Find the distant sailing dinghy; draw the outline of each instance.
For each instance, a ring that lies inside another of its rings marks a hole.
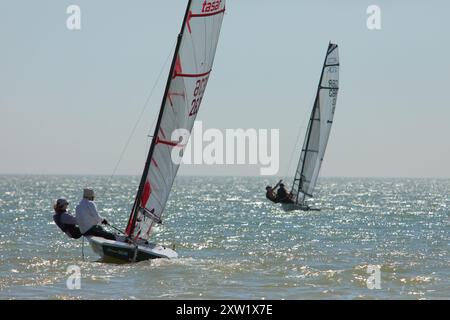
[[[294,203],[290,204],[282,203],[283,209],[287,211],[294,210],[319,210],[310,208],[306,203],[306,199],[313,196],[314,191],[325,152],[333,121],[339,87],[339,62],[338,45],[330,43],[328,47],[321,75],[317,92],[300,157],[291,191],[293,196]]]
[[[174,54],[154,134],[135,200],[125,232],[128,241],[112,241],[97,237],[90,237],[89,240],[94,251],[104,258],[112,258],[124,261],[138,261],[156,258],[176,258],[177,254],[174,250],[158,245],[148,243],[153,226],[162,223],[161,218],[180,164],[172,162],[171,154],[173,149],[185,147],[178,141],[171,141],[171,135],[175,130],[180,129],[191,131],[205,91],[212,68],[225,9],[225,0],[206,1],[202,0],[189,0]]]

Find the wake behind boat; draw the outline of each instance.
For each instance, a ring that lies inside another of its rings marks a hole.
[[[176,149],[181,153],[185,145],[178,141],[171,141],[171,135],[177,130],[191,132],[197,114],[211,73],[225,9],[225,0],[215,1],[210,3],[203,0],[189,0],[174,54],[157,122],[149,151],[135,200],[122,241],[114,241],[96,237],[88,238],[93,250],[102,257],[134,262],[157,258],[176,258],[178,254],[173,250],[159,245],[148,243],[154,225],[162,223],[161,217],[165,207],[180,164],[172,161],[172,150]]]

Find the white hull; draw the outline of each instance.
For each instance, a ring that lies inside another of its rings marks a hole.
[[[173,259],[178,257],[178,255],[174,250],[160,245],[152,244],[142,244],[136,245],[118,241],[109,240],[99,237],[91,236],[93,237],[86,237],[90,243],[93,250],[96,253],[104,260],[119,260],[122,262],[137,262],[152,259],[162,258]]]

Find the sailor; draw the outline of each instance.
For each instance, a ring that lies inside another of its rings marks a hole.
[[[281,179],[274,187],[268,186],[266,186],[266,198],[275,203],[278,203],[278,201],[277,197],[275,193],[275,191],[281,183],[282,181]]]
[[[76,226],[77,222],[75,217],[68,213],[67,208],[69,204],[65,198],[59,198],[54,205],[54,212],[53,219],[56,225],[65,233],[71,238],[76,239],[80,238],[82,235],[78,226]]]
[[[283,203],[294,203],[294,201],[292,199],[292,194],[288,192],[285,188],[285,186],[282,182],[280,185],[280,187],[277,192],[277,198],[278,202]]]
[[[94,202],[95,195],[94,194],[94,190],[90,188],[85,188],[83,191],[83,198],[77,206],[76,209],[76,218],[81,232],[83,236],[95,236],[102,237],[109,240],[116,240],[116,236],[112,233],[105,231],[99,224],[108,224],[107,220],[102,217],[98,214],[96,206]]]

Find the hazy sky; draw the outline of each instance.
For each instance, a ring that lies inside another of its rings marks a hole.
[[[450,177],[450,1],[367,1],[229,0],[214,67],[198,117],[206,128],[281,128],[281,175],[292,175],[298,158],[298,150],[289,171],[288,166],[301,127],[301,145],[314,98],[328,40],[340,44],[341,70],[340,89],[334,122],[321,176]],[[26,0],[1,0],[0,5],[0,173],[36,173],[111,174],[129,135],[166,60],[170,59],[187,1],[183,0],[95,0]],[[167,64],[117,173],[141,174],[148,145],[147,135],[158,112],[168,69]],[[233,166],[229,167],[184,166],[180,174],[223,175],[258,175],[259,167]],[[70,32],[66,27],[66,7],[71,4],[80,5],[82,13],[82,30]],[[382,30],[368,31],[366,8],[372,4],[380,5]]]

